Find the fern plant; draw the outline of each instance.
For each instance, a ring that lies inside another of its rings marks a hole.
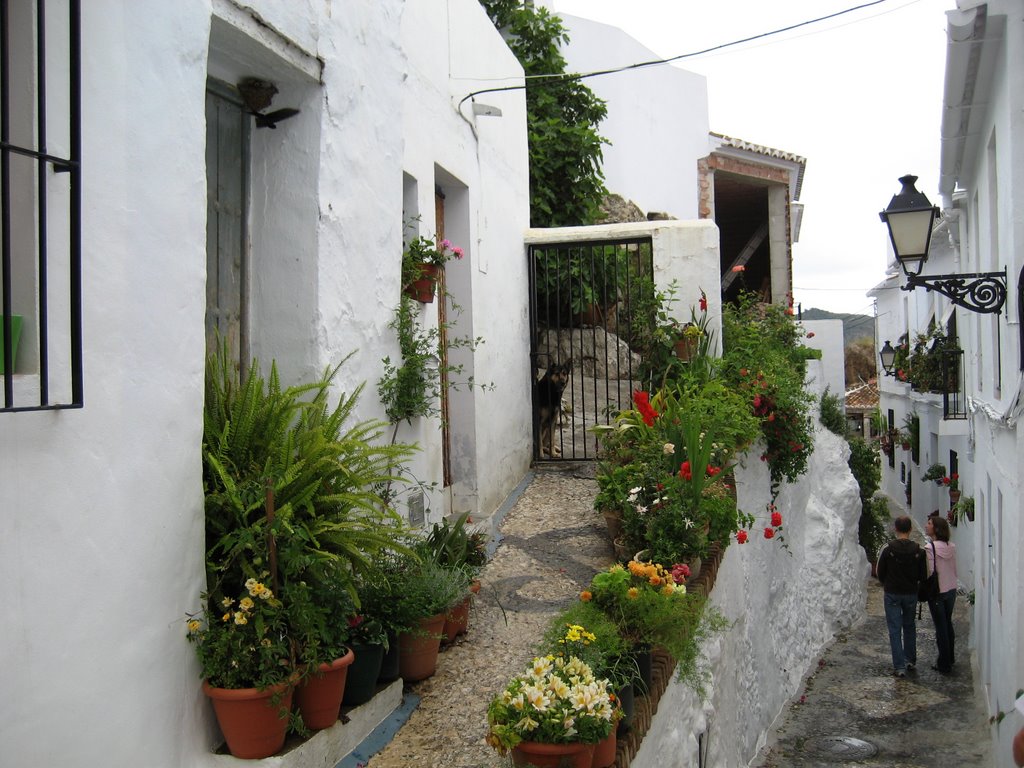
[[[255,360],[244,380],[239,382],[223,346],[207,360],[203,453],[206,508],[206,550],[208,592],[211,605],[223,598],[223,591],[269,570],[276,590],[289,609],[289,629],[300,649],[316,649],[327,632],[329,600],[319,600],[343,588],[356,600],[354,576],[371,571],[376,553],[402,547],[396,543],[403,530],[401,519],[380,496],[378,488],[402,481],[402,466],[415,450],[410,445],[381,443],[384,422],[365,421],[349,424],[362,387],[342,397],[333,409],[329,404],[330,386],[341,365],[326,370],[317,382],[282,389],[275,364],[265,380]]]

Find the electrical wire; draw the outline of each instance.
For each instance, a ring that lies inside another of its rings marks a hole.
[[[828,20],[870,7],[882,4],[891,0],[871,0],[871,1],[820,17],[808,20],[777,29],[700,50],[671,57],[636,63],[615,68],[584,73],[569,73],[546,75],[532,75],[524,77],[528,81],[538,80],[534,85],[549,82],[566,82],[573,81],[665,64],[684,59],[700,56],[727,48],[762,39]],[[525,89],[527,84],[482,89],[468,94],[459,101],[458,108],[467,100],[481,94]]]

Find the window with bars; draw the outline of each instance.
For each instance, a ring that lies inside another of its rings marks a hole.
[[[80,0],[0,0],[0,378],[2,385],[0,412],[30,411],[78,408],[83,406],[81,299],[81,267]]]

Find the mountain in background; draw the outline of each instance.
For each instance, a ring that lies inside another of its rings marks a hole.
[[[836,313],[821,309],[811,308],[802,311],[801,320],[839,320],[843,321],[844,337],[844,346],[848,347],[854,342],[865,338],[873,341],[874,333],[874,317],[869,315],[842,313]]]

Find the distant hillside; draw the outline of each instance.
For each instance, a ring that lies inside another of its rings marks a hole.
[[[844,346],[848,346],[853,342],[865,338],[872,339],[874,335],[874,317],[869,315],[830,312],[825,310],[812,308],[803,310],[801,318],[805,320],[842,320],[844,330]]]

